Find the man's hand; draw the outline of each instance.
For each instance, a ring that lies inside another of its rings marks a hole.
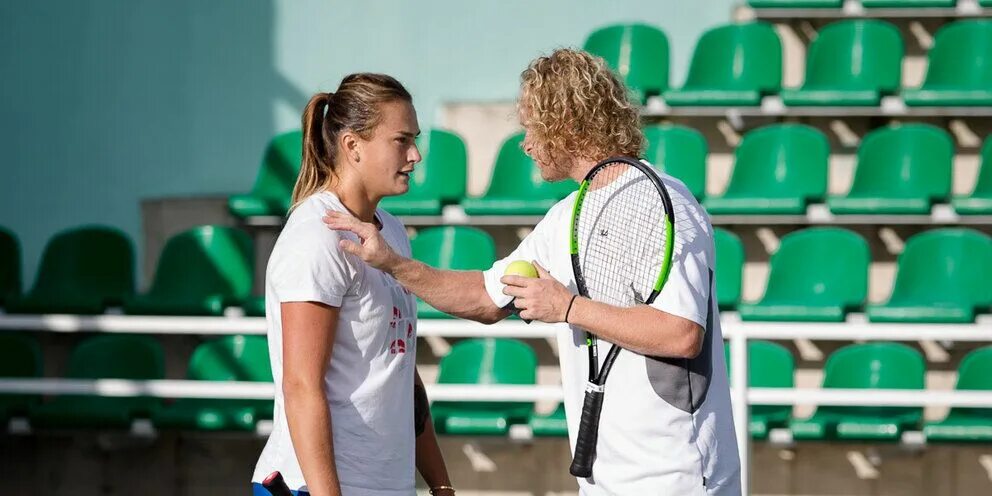
[[[523,319],[536,320],[548,323],[563,322],[568,305],[573,295],[567,288],[555,279],[542,267],[538,263],[533,263],[538,272],[539,278],[531,278],[513,275],[503,276],[500,280],[505,286],[502,293],[515,297],[514,305],[520,310],[519,316]]]
[[[355,255],[371,266],[385,272],[391,272],[391,267],[399,257],[387,243],[375,225],[361,221],[353,216],[339,211],[327,210],[322,220],[330,229],[353,232],[361,239],[361,245],[343,238],[339,243],[341,249],[347,253]]]

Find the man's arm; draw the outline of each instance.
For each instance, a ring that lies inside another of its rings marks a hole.
[[[509,312],[496,306],[486,291],[482,273],[478,271],[457,271],[436,269],[420,262],[401,256],[391,249],[375,226],[361,221],[352,216],[339,212],[328,211],[323,219],[326,225],[333,229],[350,231],[361,239],[361,245],[348,240],[340,240],[340,246],[342,250],[360,258],[368,264],[393,276],[405,288],[439,310],[458,317],[490,324],[509,316]]]

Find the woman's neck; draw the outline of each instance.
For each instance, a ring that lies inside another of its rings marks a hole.
[[[375,197],[371,197],[366,191],[364,186],[358,179],[351,175],[346,174],[342,176],[337,176],[330,184],[329,188],[338,198],[347,210],[360,220],[364,222],[374,222],[376,208],[381,198]]]

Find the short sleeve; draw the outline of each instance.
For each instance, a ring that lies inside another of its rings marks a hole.
[[[551,247],[552,233],[558,215],[558,209],[552,209],[535,227],[509,256],[495,262],[491,268],[483,272],[486,291],[494,303],[501,308],[509,304],[514,298],[503,293],[504,285],[500,281],[507,266],[514,261],[521,260],[532,262],[536,262],[546,269],[550,267],[549,255]]]
[[[694,231],[685,239],[676,238],[676,247],[668,278],[661,292],[651,306],[662,311],[690,320],[705,328],[710,305],[711,285],[711,266],[712,238],[698,224],[688,229]],[[683,231],[683,235],[689,234]]]
[[[276,249],[273,253],[267,273],[279,302],[318,302],[337,307],[341,306],[343,298],[353,288],[356,278],[356,265],[347,254],[341,251],[339,244],[342,235],[338,232],[328,229],[318,220],[314,226],[310,222],[296,226],[294,230],[286,233],[286,239],[280,239]]]

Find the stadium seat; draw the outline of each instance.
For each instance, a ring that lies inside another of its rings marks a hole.
[[[589,35],[584,44],[584,50],[603,58],[609,67],[616,71],[633,95],[634,101],[644,102],[648,96],[661,94],[669,86],[669,42],[665,33],[655,27],[642,24],[608,26],[598,30]]]
[[[984,7],[992,7],[992,0],[979,0],[979,4]]]
[[[975,187],[970,195],[952,198],[952,205],[957,213],[963,215],[992,215],[992,135],[986,140],[981,152],[981,167]]]
[[[160,256],[154,279],[148,293],[130,299],[124,306],[124,313],[150,315],[222,315],[225,307],[241,305],[249,296],[253,277],[253,262],[251,241],[245,233],[233,228],[217,226],[199,226],[174,236],[168,240]]]
[[[866,8],[953,8],[958,0],[861,0],[861,4]]]
[[[274,136],[266,148],[260,169],[251,193],[231,196],[228,201],[229,211],[238,218],[257,216],[284,216],[289,209],[293,190],[301,165],[303,136],[301,131],[297,130]]]
[[[845,320],[847,312],[859,309],[863,305],[867,295],[870,252],[868,244],[860,235],[845,229],[830,227],[821,227],[793,232],[783,237],[779,248],[771,257],[768,284],[763,298],[755,303],[743,303],[738,306],[742,320],[755,321],[820,321],[841,322]],[[814,264],[809,264],[809,260],[819,260]]]
[[[395,215],[440,215],[445,204],[457,203],[465,196],[467,165],[467,153],[465,144],[460,136],[452,132],[437,129],[433,129],[425,136],[418,137],[418,142],[422,156],[422,162],[416,165],[413,173],[410,178],[410,188],[407,193],[399,196],[383,198],[379,206]]]
[[[187,380],[212,381],[240,381],[273,382],[266,338],[262,336],[246,336],[234,335],[214,339],[199,345],[190,358],[187,375]],[[195,398],[184,398],[162,408],[151,417],[155,427],[165,428],[214,431],[254,431],[258,420],[272,418],[273,400],[250,400]]]
[[[869,305],[867,309],[868,319],[873,322],[939,323],[973,323],[977,311],[986,311],[992,303],[992,286],[987,282],[992,271],[992,238],[975,230],[957,228],[933,229],[916,235],[908,240],[897,262],[897,271],[892,294],[888,302],[878,305]]]
[[[944,419],[938,422],[928,422],[924,427],[924,433],[928,441],[951,442],[992,442],[992,408],[953,407]],[[987,346],[970,352],[962,361],[959,368],[956,389],[970,391],[992,391],[992,347]]]
[[[242,307],[245,315],[251,317],[263,317],[266,315],[265,302],[265,296],[251,296],[246,301]]]
[[[736,308],[741,298],[742,282],[742,274],[745,257],[744,247],[739,237],[731,232],[722,228],[714,228],[714,241],[716,253],[716,277],[718,305],[721,310],[731,310]]]
[[[663,93],[665,101],[670,106],[758,106],[764,95],[777,92],[781,88],[782,62],[782,49],[781,42],[772,25],[764,22],[741,23],[718,27],[705,32],[697,43],[684,86],[677,90],[670,90]]]
[[[18,298],[21,290],[21,260],[19,243],[16,236],[11,232],[4,228],[0,227],[0,307],[3,307],[10,302]]]
[[[826,137],[819,131],[809,126],[798,124],[778,124],[757,129],[746,134],[735,151],[735,163],[730,182],[725,192],[719,196],[708,196],[704,203],[710,214],[805,214],[808,203],[821,200],[826,191],[829,148]]]
[[[60,232],[49,241],[44,250],[34,285],[29,292],[6,306],[9,313],[51,313],[96,314],[102,313],[109,307],[118,306],[134,292],[134,256],[132,244],[128,237],[118,229],[99,226],[88,226]]]
[[[907,124],[884,127],[869,133],[862,142],[858,151],[858,161],[851,189],[847,195],[830,197],[827,202],[831,211],[836,214],[929,214],[933,203],[946,200],[950,193],[954,151],[954,145],[950,136],[940,128],[926,124]]]
[[[576,182],[568,179],[554,183],[544,181],[537,166],[520,148],[525,134],[519,133],[508,138],[501,147],[493,170],[491,182],[485,195],[481,197],[464,199],[461,204],[468,215],[543,215],[556,203],[577,188]]]
[[[902,344],[885,342],[848,345],[831,354],[826,362],[823,389],[864,389],[868,390],[895,389],[923,391],[924,387],[925,372],[924,359],[915,349]],[[922,420],[922,407],[837,406],[820,406],[810,418],[802,420],[794,420],[789,424],[795,440],[819,440],[830,439],[872,441],[899,441],[904,431],[917,428]]]
[[[924,83],[920,88],[905,90],[903,94],[906,104],[913,106],[992,106],[992,19],[972,19],[957,21],[946,25],[937,32],[928,56],[928,67]]]
[[[532,433],[536,437],[567,437],[568,433],[564,404],[559,404],[555,410],[549,414],[543,415],[533,414],[530,418],[529,423]]]
[[[84,340],[69,355],[67,377],[71,379],[110,379],[155,380],[164,378],[164,360],[162,348],[154,338],[144,335],[99,335]],[[30,422],[33,427],[50,428],[127,428],[135,418],[147,418],[157,409],[161,402],[157,397],[115,397],[66,395],[57,397],[52,401],[40,405],[30,411]]]
[[[454,345],[448,355],[442,358],[439,365],[438,384],[461,384],[494,385],[503,384],[534,385],[536,377],[536,357],[534,351],[522,342],[511,339],[486,338],[465,340]],[[443,434],[460,435],[506,435],[511,424],[527,423],[533,411],[533,402],[515,402],[439,401],[432,404],[432,415],[436,431]]]
[[[706,175],[706,161],[708,150],[706,141],[702,134],[692,128],[676,125],[654,125],[646,127],[643,131],[647,142],[645,158],[656,167],[683,182],[689,190],[697,199],[701,199],[705,195]]]
[[[823,28],[810,45],[807,57],[805,81],[799,89],[786,89],[781,92],[783,102],[790,106],[878,106],[883,95],[897,93],[900,87],[902,58],[904,51],[902,39],[898,29],[888,22],[877,20],[846,20],[832,23]]]
[[[765,388],[794,388],[794,376],[795,370],[794,359],[790,351],[784,347],[770,341],[752,340],[748,342],[748,387]],[[749,432],[754,439],[767,439],[770,429],[785,427],[791,419],[792,405],[751,405],[750,410]],[[725,347],[728,377],[730,377],[730,345]]]
[[[40,377],[42,373],[42,353],[37,339],[33,336],[3,331],[0,335],[0,378],[27,378]],[[9,420],[14,417],[26,416],[30,408],[39,403],[40,397],[36,395],[10,394],[0,394],[0,426],[6,426]]]
[[[748,0],[748,3],[751,7],[758,8],[841,8],[843,4],[843,0]]]
[[[489,234],[477,228],[465,226],[444,226],[424,229],[411,239],[411,251],[414,258],[433,267],[449,270],[485,270],[490,268],[495,260],[495,242]],[[435,309],[418,298],[418,318],[452,318],[447,314]]]

